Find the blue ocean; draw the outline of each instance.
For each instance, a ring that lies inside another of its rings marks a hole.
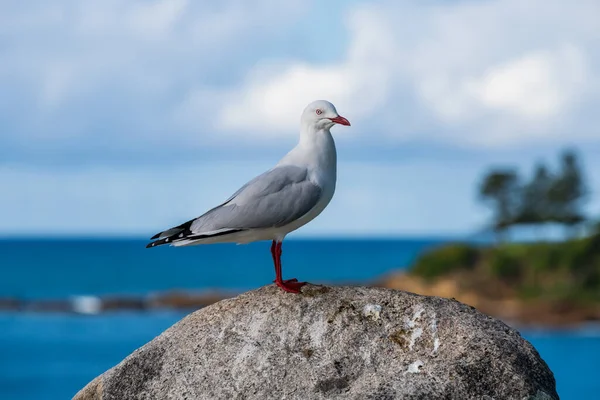
[[[0,240],[0,298],[13,297],[24,299],[64,299],[76,295],[130,295],[178,289],[192,290],[219,289],[243,291],[270,283],[274,276],[268,242],[237,246],[226,244],[185,248],[166,248],[144,249],[145,241],[119,239],[57,240]],[[93,378],[114,365],[135,349],[147,342],[184,316],[185,312],[116,312],[94,315],[0,311],[0,400],[68,399]],[[442,239],[395,239],[345,240],[320,239],[316,240],[286,240],[283,249],[283,273],[286,278],[294,277],[316,283],[363,283],[372,281],[393,270],[409,266],[416,256],[425,249],[443,243]],[[600,327],[590,326],[581,329],[560,331],[537,330],[523,331],[523,335],[533,343],[555,374],[560,399],[595,399],[600,393]]]

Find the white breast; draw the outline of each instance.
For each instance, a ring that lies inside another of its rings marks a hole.
[[[321,197],[315,206],[306,214],[297,220],[284,227],[280,228],[283,235],[291,232],[306,224],[318,216],[327,206],[333,197],[336,188],[337,168],[337,155],[334,141],[329,131],[318,131],[315,135],[312,140],[302,143],[286,156],[280,163],[290,163],[296,165],[302,165],[309,169],[309,179],[315,184],[321,188]]]

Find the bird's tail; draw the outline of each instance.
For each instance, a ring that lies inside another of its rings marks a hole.
[[[191,227],[194,220],[190,220],[180,225],[158,233],[154,235],[151,239],[153,241],[147,244],[146,248],[154,247],[166,244],[171,244],[175,241],[191,235]]]
[[[192,224],[194,220],[191,220],[181,225],[156,234],[150,240],[154,240],[146,245],[146,248],[150,248],[168,244],[176,246],[183,246],[193,244],[199,244],[198,242],[204,239],[227,235],[234,233],[243,231],[243,229],[233,229],[227,228],[205,233],[195,233],[190,230]]]

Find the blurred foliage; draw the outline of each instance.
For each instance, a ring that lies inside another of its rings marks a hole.
[[[535,243],[529,244],[517,243],[503,244],[489,248],[469,246],[464,244],[449,245],[437,248],[423,254],[415,263],[411,270],[411,274],[430,280],[442,277],[461,276],[459,280],[467,286],[476,288],[483,294],[495,285],[509,288],[513,294],[524,299],[535,299],[578,302],[583,301],[600,302],[600,231],[591,236],[581,239],[575,239],[557,243]],[[469,285],[469,279],[477,285]]]
[[[490,170],[484,177],[479,188],[479,197],[493,209],[493,215],[492,228],[502,240],[502,233],[508,228],[518,225],[536,225],[548,223],[557,223],[570,227],[574,227],[586,220],[583,210],[583,203],[587,195],[587,190],[580,164],[576,153],[571,150],[563,151],[557,172],[552,172],[543,164],[536,165],[530,181],[521,184],[521,179],[515,169],[505,168]]]
[[[500,168],[490,170],[481,181],[479,188],[479,198],[493,210],[493,216],[490,225],[500,240],[496,246],[474,246],[463,244],[451,244],[436,248],[422,254],[415,262],[409,273],[429,281],[434,281],[440,278],[450,278],[463,290],[491,300],[503,298],[519,299],[551,305],[553,311],[585,305],[600,306],[600,221],[596,224],[586,237],[568,235],[569,240],[561,242],[513,243],[502,240],[508,228],[520,225],[542,226],[548,223],[560,224],[574,232],[574,228],[586,221],[583,206],[588,194],[579,160],[574,151],[564,151],[556,168],[549,168],[541,162],[536,165],[529,180],[523,179],[514,168]]]
[[[484,179],[480,188],[480,197],[491,206],[494,211],[494,216],[493,229],[499,234],[512,224],[517,211],[518,203],[519,185],[517,173],[513,170],[493,170]]]
[[[498,251],[497,250],[490,252],[490,256],[488,256],[489,270],[490,275],[506,281],[515,282],[520,278],[522,272],[521,265],[521,257],[518,256],[509,251]]]
[[[468,270],[474,268],[479,254],[478,250],[467,245],[456,244],[458,245],[445,246],[431,252],[423,254],[417,261],[412,270],[415,274],[428,279],[432,279],[441,275],[458,270]]]

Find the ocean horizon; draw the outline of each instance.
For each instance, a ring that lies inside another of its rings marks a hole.
[[[168,246],[146,249],[147,239],[133,238],[19,238],[15,239],[0,239],[0,263],[3,267],[4,279],[0,280],[0,296],[24,298],[59,298],[75,295],[136,295],[165,290],[180,289],[187,290],[224,289],[232,291],[244,291],[270,283],[275,278],[269,242],[259,242],[241,245],[233,244],[217,244],[175,248]],[[314,283],[359,283],[373,280],[393,270],[407,268],[423,250],[450,241],[442,238],[370,238],[366,239],[354,238],[299,238],[284,240],[282,260],[284,277],[294,277]]]
[[[176,289],[245,291],[271,283],[274,278],[269,242],[262,242],[245,245],[228,244],[180,248],[164,247],[145,249],[146,239],[136,238],[34,238],[0,239],[0,296],[27,299],[55,299],[81,295],[139,295]],[[0,313],[0,398],[30,400],[43,398],[48,400],[70,398],[90,380],[115,365],[134,350],[150,340],[187,314],[182,311],[151,310],[142,312],[116,311],[93,315],[5,311]],[[358,284],[371,282],[395,270],[408,268],[422,251],[456,239],[428,238],[289,238],[283,245],[283,273],[285,278],[296,278],[322,284]],[[593,398],[600,390],[597,376],[600,371],[600,327],[592,325],[571,330],[528,329],[522,331],[523,336],[532,342],[555,374],[560,399]]]

